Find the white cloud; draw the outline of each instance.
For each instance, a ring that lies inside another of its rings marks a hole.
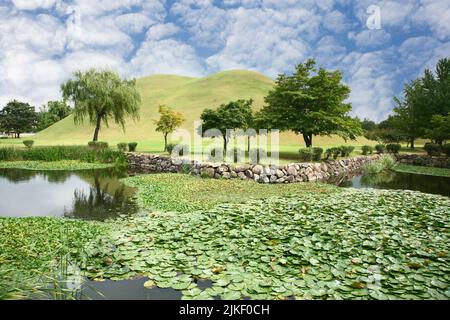
[[[158,40],[172,36],[180,32],[181,30],[180,28],[172,23],[167,23],[169,24],[158,24],[151,27],[148,31],[146,35],[146,38],[150,40]]]
[[[356,46],[360,49],[367,48],[377,48],[383,46],[387,44],[391,38],[390,34],[386,32],[386,31],[382,29],[378,30],[367,30],[369,29],[358,32],[360,33],[350,32],[347,37],[354,42]]]
[[[44,9],[53,7],[58,1],[59,0],[11,0],[11,1],[17,9],[22,10],[34,10],[42,8],[44,8]]]

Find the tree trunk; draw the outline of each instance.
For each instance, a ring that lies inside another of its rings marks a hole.
[[[249,135],[248,137],[247,140],[248,138],[247,145],[247,152],[250,153],[250,146],[251,148],[250,144],[251,138]]]
[[[164,151],[167,151],[167,135],[169,134],[165,133],[164,136]]]
[[[96,125],[93,138],[93,141],[98,141],[98,136],[101,124],[101,118],[99,115],[97,118]]]
[[[224,149],[223,151],[225,155],[227,151],[227,143],[228,143],[226,135],[223,135],[224,144],[223,145]]]
[[[410,148],[413,149],[415,148],[415,138],[411,138],[410,143]]]
[[[20,139],[20,132],[17,132],[16,135],[17,138]]]
[[[312,147],[312,134],[306,133],[304,133],[302,134],[306,145],[306,147]]]

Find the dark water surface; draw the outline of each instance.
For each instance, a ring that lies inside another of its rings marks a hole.
[[[0,169],[0,217],[15,217],[48,216],[74,218],[88,220],[102,220],[115,217],[121,214],[133,214],[139,209],[132,199],[135,193],[134,189],[127,187],[119,181],[126,173],[113,168],[107,169],[71,171],[38,171],[15,169]]]
[[[365,188],[388,189],[398,189],[418,191],[425,193],[436,194],[447,196],[450,196],[450,178],[446,177],[430,176],[426,175],[403,173],[391,171],[375,174],[361,174],[349,177],[341,177],[329,182],[339,185],[342,187]]]

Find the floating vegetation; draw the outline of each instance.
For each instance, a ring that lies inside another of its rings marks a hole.
[[[92,243],[86,249],[87,256],[81,267],[85,274],[94,279],[128,279],[141,275],[149,278],[145,286],[177,289],[182,291],[184,299],[210,299],[216,297],[224,299],[238,299],[246,297],[257,299],[450,299],[449,224],[450,198],[406,191],[387,191],[347,189],[341,192],[330,193],[304,192],[296,196],[266,198],[238,204],[223,204],[204,210],[187,213],[155,213],[120,219],[112,223],[113,233]],[[202,291],[196,284],[197,279],[210,279],[213,286]]]

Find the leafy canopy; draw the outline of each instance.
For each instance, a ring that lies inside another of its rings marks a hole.
[[[74,72],[74,78],[69,80],[61,86],[64,99],[74,102],[74,121],[78,124],[83,122],[87,118],[92,125],[95,125],[94,141],[98,141],[98,133],[103,122],[107,127],[110,119],[111,119],[125,130],[125,124],[127,116],[136,119],[139,117],[139,107],[141,100],[140,96],[136,88],[136,80],[122,80],[116,72],[106,70],[104,71],[98,71],[93,68],[85,72],[80,71]]]
[[[21,133],[34,130],[36,125],[37,117],[34,107],[29,105],[28,103],[20,102],[16,100],[13,100],[6,105],[0,112],[0,129],[5,132],[14,133],[19,137]]]
[[[293,75],[282,74],[278,76],[275,87],[265,99],[266,105],[262,110],[268,122],[268,127],[275,128],[285,131],[293,131],[298,134],[302,134],[308,147],[312,145],[312,135],[328,135],[335,134],[347,139],[354,139],[363,132],[358,121],[351,118],[348,114],[351,110],[351,105],[344,102],[349,96],[350,88],[342,83],[342,73],[338,71],[328,71],[323,68],[316,69],[316,63],[313,59],[309,59],[305,63],[297,65]]]

